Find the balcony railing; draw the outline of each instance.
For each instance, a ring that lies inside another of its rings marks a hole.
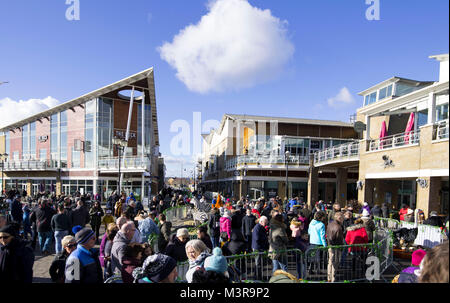
[[[285,156],[251,156],[245,155],[247,156],[238,156],[231,159],[226,162],[225,169],[230,170],[235,169],[237,166],[242,165],[284,165],[285,163]],[[302,156],[296,155],[294,156],[289,156],[288,161],[289,165],[294,165],[309,164],[309,156]]]
[[[448,139],[449,137],[449,121],[447,120],[443,120],[445,121],[441,121],[434,125],[433,140],[441,140]]]
[[[331,147],[326,149],[322,151],[316,152],[314,154],[314,164],[317,164],[321,162],[333,160],[343,160],[343,161],[355,158],[355,157],[359,157],[359,142],[354,142],[352,143],[347,143]]]
[[[19,170],[49,170],[57,169],[58,165],[57,161],[45,160],[44,161],[38,160],[16,160],[12,161],[5,161],[4,164],[4,168],[2,168],[6,171]]]
[[[150,167],[150,160],[147,158],[142,159],[141,157],[127,157],[124,159],[120,158],[122,162],[120,163],[121,167],[121,169],[125,170],[128,169],[149,169]],[[99,159],[98,163],[98,167],[101,169],[108,170],[118,170],[119,166],[119,158],[117,157],[113,157],[111,158],[107,158]]]
[[[370,140],[369,142],[368,151],[374,151],[387,149],[419,144],[420,140],[420,131],[412,131],[408,133],[403,133],[385,137],[381,139]]]

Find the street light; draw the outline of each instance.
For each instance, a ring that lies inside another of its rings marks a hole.
[[[286,174],[286,184],[285,195],[287,201],[288,199],[288,185],[289,187],[288,182],[288,159],[290,155],[290,151],[288,149],[285,153],[285,158]]]
[[[121,193],[121,152],[123,152],[123,151],[128,144],[128,141],[117,137],[114,137],[112,140],[113,145],[115,145],[118,151],[119,162],[118,171],[118,182],[119,196]]]
[[[3,174],[4,166],[4,161],[3,157],[7,157],[10,156],[6,153],[2,154],[0,154],[2,167],[2,184],[1,193],[3,196],[4,189],[3,191],[4,185],[4,172]]]

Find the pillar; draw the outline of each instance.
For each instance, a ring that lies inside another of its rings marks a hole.
[[[374,192],[375,180],[369,179],[361,179],[362,182],[363,180],[363,188],[359,190],[358,191],[358,200],[361,204],[366,201],[369,205],[373,205],[373,196]]]
[[[30,196],[32,195],[32,180],[28,179],[26,185],[27,183],[27,195]]]
[[[338,168],[336,174],[336,180],[337,178],[336,187],[336,202],[343,206],[346,204],[347,200],[347,181],[348,169],[342,168]]]
[[[422,177],[419,179],[424,179],[426,182],[426,187],[423,187],[417,183],[417,200],[416,207],[424,211],[426,218],[428,218],[431,211],[435,211],[440,212],[440,199],[441,181],[441,177]]]
[[[436,96],[434,92],[430,92],[429,94],[428,103],[428,111],[427,124],[434,124],[436,120]]]
[[[307,202],[308,208],[312,210],[315,204],[318,200],[318,184],[319,186],[318,177],[318,168],[314,167],[313,162],[313,157],[314,156],[310,157],[310,161],[308,177],[307,199]]]

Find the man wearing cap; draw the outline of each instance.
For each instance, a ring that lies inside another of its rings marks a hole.
[[[173,257],[177,262],[182,262],[187,260],[188,258],[186,254],[185,247],[189,239],[189,233],[187,229],[185,228],[180,228],[179,230],[178,228],[176,235],[174,235],[169,243],[166,248],[164,253],[169,256]]]
[[[98,251],[94,248],[96,239],[94,230],[87,228],[83,228],[75,234],[75,240],[77,244],[77,249],[71,253],[66,262],[65,273],[65,283],[103,283],[103,275],[102,270],[98,256]]]
[[[32,283],[33,275],[34,254],[32,249],[27,242],[23,241],[18,238],[18,230],[16,226],[10,225],[4,225],[0,230],[0,283],[4,282],[11,283],[17,282],[22,283]]]

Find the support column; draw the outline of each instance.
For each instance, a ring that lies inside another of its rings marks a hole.
[[[131,123],[133,106],[134,98],[134,91],[135,89],[133,85],[131,93],[129,109],[127,123],[127,127],[126,131],[125,140],[128,141],[129,137],[130,127]],[[127,151],[126,146],[123,151],[122,160],[122,167],[125,168],[124,163],[125,165],[125,159]],[[121,175],[120,180],[123,180],[123,172],[121,172]],[[121,192],[121,184],[119,184],[119,192]],[[119,182],[122,183],[122,182],[123,181]]]
[[[417,208],[423,210],[425,214],[426,218],[428,218],[431,211],[435,211],[440,212],[440,197],[441,181],[441,177],[422,177],[419,179],[424,179],[426,182],[426,187],[421,187],[417,182],[417,205],[416,203]]]
[[[427,124],[434,124],[436,121],[436,97],[435,93],[431,92],[429,93],[428,104],[428,115]]]
[[[366,201],[369,205],[373,205],[375,180],[367,179],[361,179],[362,182],[363,180],[363,188],[359,190],[358,191],[358,202],[361,204]]]
[[[313,160],[314,162],[313,156],[310,156],[310,161],[308,179],[307,200],[307,204],[309,209],[312,210],[314,206],[318,199],[318,184],[319,186],[318,177],[318,168],[314,167]]]
[[[366,135],[365,139],[368,140],[370,140],[370,116],[366,115],[368,116],[365,116],[366,131]]]
[[[28,179],[27,182],[27,195],[30,196],[32,195],[32,180]]]
[[[337,178],[336,187],[336,201],[334,201],[338,203],[342,206],[346,206],[345,205],[347,201],[347,181],[348,169],[342,168],[338,168],[336,174],[336,180]]]
[[[144,173],[142,173],[141,178],[141,202],[144,203],[145,193],[145,178]]]

